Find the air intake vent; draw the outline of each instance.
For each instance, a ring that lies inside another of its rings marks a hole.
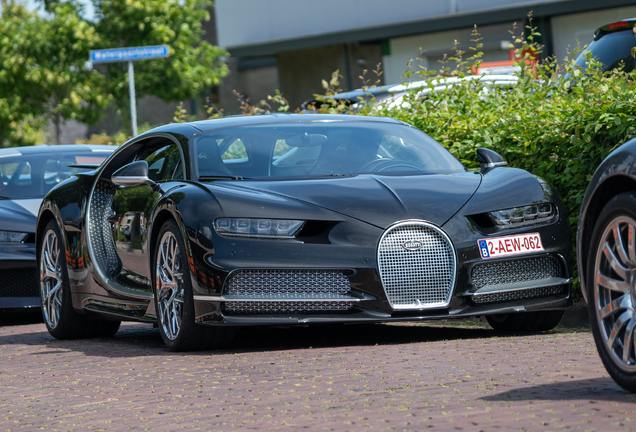
[[[380,241],[378,249],[378,266],[383,286],[391,306],[395,309],[417,309],[445,307],[449,304],[456,277],[456,256],[454,248],[448,236],[438,228],[425,222],[409,221],[392,226],[384,234]]]
[[[536,257],[510,260],[508,261],[488,263],[474,266],[471,272],[471,282],[474,287],[479,289],[488,286],[499,286],[513,289],[515,285],[530,282],[534,282],[539,283],[543,280],[547,280],[554,277],[562,277],[562,268],[559,262],[556,258],[549,256]]]

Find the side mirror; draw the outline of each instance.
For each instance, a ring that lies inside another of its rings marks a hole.
[[[144,160],[136,161],[128,164],[115,171],[111,177],[111,181],[115,184],[121,187],[132,187],[146,184],[150,186],[153,190],[157,189],[158,185],[148,177],[148,163]]]
[[[476,151],[478,161],[479,161],[482,173],[485,173],[491,169],[500,166],[506,166],[507,163],[499,154],[492,150],[485,148],[478,148]]]

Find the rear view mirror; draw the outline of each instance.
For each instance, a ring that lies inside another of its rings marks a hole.
[[[319,146],[323,144],[328,140],[327,136],[320,134],[309,134],[305,132],[304,134],[296,134],[286,137],[285,138],[287,145],[295,147],[308,147]]]
[[[479,148],[476,150],[478,162],[480,163],[481,171],[484,174],[493,168],[507,165],[507,163],[499,154],[492,150],[485,148]]]
[[[144,160],[136,161],[128,164],[115,171],[111,177],[111,181],[115,184],[121,187],[132,187],[146,184],[150,186],[153,190],[157,188],[157,184],[148,177],[148,163]]]

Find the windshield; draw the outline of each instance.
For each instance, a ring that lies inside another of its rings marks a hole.
[[[56,153],[52,149],[50,153],[19,155],[12,155],[0,157],[0,197],[4,198],[15,199],[42,198],[51,188],[71,175],[81,171],[86,171],[86,168],[72,168],[67,166],[73,164],[100,164],[110,153],[79,152],[75,153]]]
[[[614,69],[618,67],[621,61],[624,63],[623,70],[628,73],[634,69],[634,58],[631,53],[632,48],[636,46],[636,37],[631,28],[627,30],[610,33],[603,36],[598,40],[593,41],[586,50],[583,51],[576,61],[576,65],[585,70],[587,67],[587,53],[591,52],[593,58],[603,63],[603,71]]]
[[[421,131],[401,124],[377,122],[343,121],[339,122],[307,122],[235,127],[203,133],[194,139],[197,176],[202,177],[222,177],[239,176],[245,178],[291,177],[353,175],[368,173],[391,175],[403,175],[433,173],[453,173],[465,171],[463,165],[438,143]]]

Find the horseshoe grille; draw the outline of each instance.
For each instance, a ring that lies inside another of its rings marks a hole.
[[[414,221],[399,223],[389,228],[381,238],[378,249],[378,266],[384,290],[393,309],[419,309],[445,307],[449,304],[456,275],[456,256],[454,248],[448,236],[438,228],[425,222]]]

